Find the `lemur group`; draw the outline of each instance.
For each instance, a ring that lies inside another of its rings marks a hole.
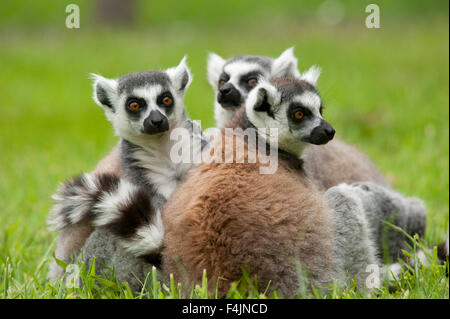
[[[59,232],[55,257],[67,264],[83,261],[87,268],[95,260],[96,274],[114,274],[119,281],[126,281],[134,291],[140,291],[149,274],[156,269],[158,279],[167,284],[170,277],[181,284],[187,295],[206,273],[210,294],[225,297],[232,284],[241,281],[243,271],[256,280],[261,291],[289,298],[297,296],[300,291],[323,290],[334,284],[344,288],[353,283],[365,291],[400,278],[409,262],[420,262],[422,268],[427,266],[427,250],[420,251],[414,261],[408,259],[402,251],[412,249],[407,235],[424,237],[426,228],[426,207],[420,199],[403,195],[393,189],[369,158],[354,147],[336,138],[333,126],[324,119],[326,115],[317,86],[320,69],[314,66],[303,72],[299,71],[292,47],[276,58],[243,54],[226,59],[210,52],[207,62],[207,77],[215,93],[214,110],[216,126],[222,136],[229,129],[236,131],[232,139],[213,139],[202,132],[198,123],[188,118],[183,98],[193,79],[185,58],[176,66],[168,69],[137,72],[111,79],[93,74],[93,100],[102,108],[120,141],[94,170],[63,182],[53,196],[55,201],[48,220],[49,228]],[[176,142],[170,134],[181,127],[202,146],[190,150],[202,153],[219,150],[219,157],[231,156],[235,162],[203,161],[196,163],[172,161],[171,150]],[[275,145],[278,167],[272,174],[261,174],[260,169],[264,164],[254,152],[264,154]],[[54,260],[48,276],[53,280],[66,280],[65,269]],[[448,237],[438,248],[438,254],[443,263],[448,259]],[[378,283],[373,281],[373,269],[377,269]],[[277,134],[266,133],[276,128]]]

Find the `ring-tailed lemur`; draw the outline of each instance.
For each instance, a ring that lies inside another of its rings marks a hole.
[[[163,236],[163,229],[161,221],[161,209],[176,187],[193,164],[189,163],[174,163],[170,156],[170,150],[177,141],[171,139],[171,132],[177,128],[186,128],[195,142],[190,144],[191,152],[200,152],[205,143],[199,125],[187,118],[183,100],[186,91],[191,81],[190,73],[184,58],[179,65],[164,71],[155,70],[128,74],[115,79],[107,79],[99,75],[94,75],[94,101],[104,109],[107,119],[112,122],[115,132],[120,138],[120,153],[122,177],[115,174],[86,174],[65,183],[54,196],[56,202],[52,209],[48,222],[49,228],[62,230],[85,223],[92,227],[104,226],[111,230],[113,234],[121,238],[125,249],[137,256],[152,256],[159,251]],[[55,256],[67,263],[76,251],[72,251],[70,242],[74,240],[83,241],[83,238],[71,238],[71,232],[68,236],[62,236]],[[61,269],[55,264],[49,277],[56,278],[61,273]]]

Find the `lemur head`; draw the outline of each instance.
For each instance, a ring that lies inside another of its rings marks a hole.
[[[93,98],[96,103],[104,109],[107,117],[112,123],[117,135],[134,143],[144,143],[151,136],[158,136],[180,125],[185,118],[184,95],[192,79],[189,69],[186,64],[186,57],[184,57],[178,66],[164,70],[152,70],[127,74],[114,79],[108,79],[93,73],[94,83],[94,91]]]
[[[270,140],[276,138],[278,142],[278,148],[300,157],[305,146],[309,143],[318,145],[327,143],[334,137],[335,131],[333,128],[322,116],[323,108],[322,102],[318,92],[314,85],[319,75],[317,69],[315,74],[304,75],[299,78],[285,78],[275,79],[269,82],[262,80],[250,93],[245,104],[245,112],[250,123],[260,132],[265,129],[266,138]],[[273,128],[278,129],[278,137],[273,134]]]
[[[249,93],[258,83],[262,79],[270,80],[274,78],[289,77],[299,77],[300,75],[297,69],[297,60],[293,54],[293,48],[289,48],[282,53],[278,58],[273,58],[261,56],[245,55],[230,58],[226,60],[214,53],[209,54],[207,66],[208,80],[215,92],[215,117],[217,127],[222,128],[226,125],[233,116],[235,112],[245,101]]]

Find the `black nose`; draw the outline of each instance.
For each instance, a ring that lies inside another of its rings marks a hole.
[[[152,125],[156,127],[160,127],[163,122],[163,117],[161,113],[160,112],[152,111],[150,114],[149,119]]]
[[[321,122],[319,126],[315,127],[312,131],[309,139],[308,140],[310,143],[318,145],[326,144],[328,142],[334,138],[335,132],[334,128],[327,122],[325,120],[321,120]]]
[[[148,117],[144,120],[143,127],[143,132],[146,134],[155,134],[163,132],[168,130],[169,128],[169,123],[167,117],[158,111],[151,111]]]
[[[324,131],[327,136],[330,140],[334,137],[335,133],[335,130],[328,122],[324,121],[325,123],[324,127]]]
[[[241,95],[239,91],[231,83],[227,83],[225,84],[219,88],[219,90],[217,98],[219,103],[225,108],[236,106],[240,106],[241,102]]]
[[[220,88],[219,90],[222,95],[227,95],[231,93],[232,92],[233,86],[231,83],[227,83],[221,87]]]

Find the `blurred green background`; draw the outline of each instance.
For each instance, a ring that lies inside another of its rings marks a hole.
[[[0,8],[0,86],[2,94],[0,125],[0,268],[9,263],[13,269],[10,275],[13,292],[2,292],[10,297],[27,283],[31,273],[44,280],[46,268],[37,268],[42,258],[51,258],[47,250],[56,236],[46,230],[45,222],[51,203],[50,197],[59,182],[83,171],[90,171],[117,141],[101,110],[91,99],[92,91],[88,73],[93,72],[110,77],[141,70],[175,66],[186,53],[194,76],[194,81],[186,96],[187,111],[193,119],[201,120],[204,128],[213,126],[213,92],[206,80],[206,58],[208,52],[213,51],[224,57],[245,54],[277,56],[288,47],[294,46],[301,71],[315,63],[324,69],[318,84],[326,106],[325,117],[336,127],[338,137],[356,145],[373,159],[397,190],[424,199],[429,209],[427,243],[435,243],[448,233],[449,198],[449,80],[448,1],[340,1],[336,0],[318,1],[205,1],[134,1],[128,6],[115,10],[103,1],[31,1],[1,1]],[[371,2],[380,6],[381,29],[367,29],[365,8]],[[66,6],[72,3],[79,5],[81,20],[80,29],[65,28]]]

